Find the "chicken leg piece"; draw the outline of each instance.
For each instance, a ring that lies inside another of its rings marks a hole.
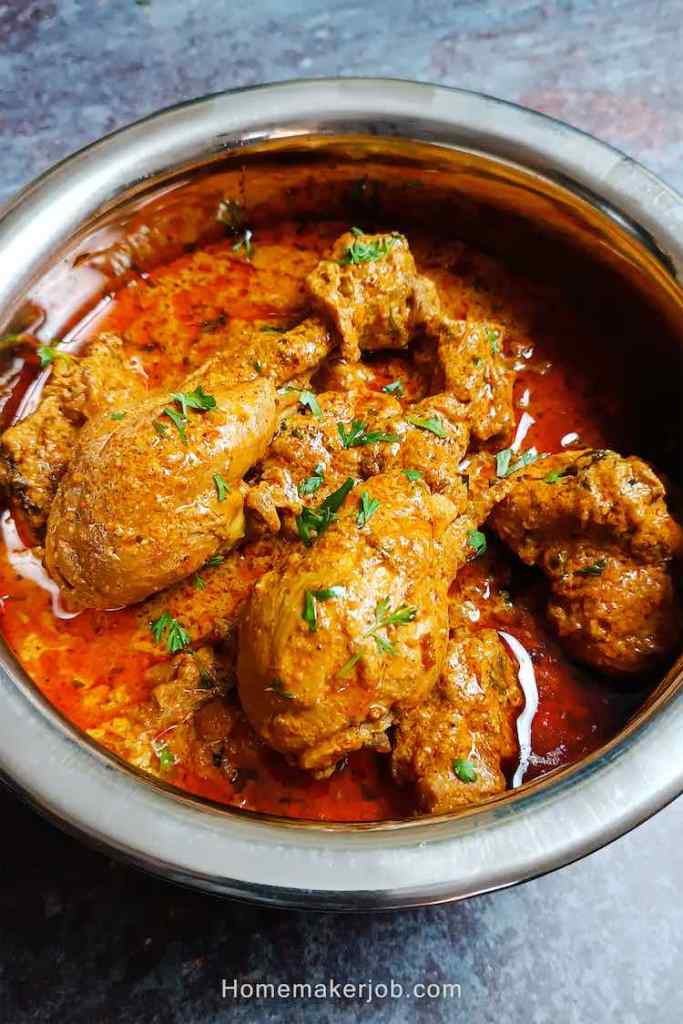
[[[329,775],[347,752],[367,745],[388,751],[386,732],[399,705],[417,705],[430,691],[441,673],[448,637],[447,589],[451,571],[443,540],[459,509],[445,497],[432,495],[425,483],[393,470],[354,488],[352,478],[335,494],[328,497],[311,530],[322,535],[292,553],[278,571],[265,574],[254,587],[239,634],[237,674],[241,704],[257,733],[292,763],[321,777]]]
[[[46,566],[71,608],[110,608],[134,603],[194,572],[217,550],[233,546],[244,534],[242,475],[264,453],[276,424],[276,394],[271,380],[259,380],[236,386],[220,387],[207,374],[206,387],[178,394],[198,396],[210,409],[188,409],[186,418],[181,419],[181,401],[153,396],[128,411],[123,421],[94,420],[82,432],[76,454],[59,488],[50,513],[46,542]]]

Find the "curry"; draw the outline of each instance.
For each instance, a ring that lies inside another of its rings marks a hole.
[[[97,317],[88,317],[70,347],[23,332],[5,346],[5,357],[23,360],[6,389],[0,469],[6,500],[0,573],[2,635],[38,687],[67,718],[120,758],[180,788],[225,804],[284,816],[334,821],[376,820],[459,810],[584,757],[618,733],[681,641],[675,565],[683,544],[661,474],[629,450],[627,394],[616,378],[605,388],[609,351],[596,324],[558,287],[518,271],[459,238],[457,227],[391,223],[279,216],[252,223],[238,196],[222,197],[211,214],[212,230],[153,266],[135,259]]]

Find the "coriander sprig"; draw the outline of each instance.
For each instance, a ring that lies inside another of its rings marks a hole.
[[[390,605],[390,598],[386,597],[377,602],[375,609],[375,624],[362,635],[362,641],[372,638],[375,642],[379,652],[388,654],[392,656],[396,654],[396,646],[380,631],[389,626],[405,624],[414,621],[417,615],[417,608],[413,606],[402,605],[392,611]],[[354,667],[365,655],[362,648],[354,653],[341,668],[337,674],[340,677],[344,678],[350,675]]]
[[[353,419],[348,429],[343,422],[338,422],[337,426],[340,439],[345,449],[367,445],[379,442],[393,443],[401,441],[399,437],[393,433],[377,431],[368,431],[367,424],[359,419]]]
[[[351,230],[354,240],[347,248],[341,259],[337,260],[338,265],[352,265],[373,262],[385,257],[398,242],[398,238],[394,236],[385,237],[378,240],[365,240],[364,231],[354,226]]]
[[[191,641],[190,635],[178,621],[166,609],[158,618],[150,623],[150,628],[156,642],[160,645],[165,636],[167,649],[171,653],[177,653],[189,645]]]

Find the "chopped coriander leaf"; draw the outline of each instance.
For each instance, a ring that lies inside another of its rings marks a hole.
[[[74,359],[74,356],[69,353],[59,351],[57,347],[61,343],[60,340],[56,340],[50,345],[42,345],[38,347],[37,352],[40,362],[41,369],[45,369],[57,359]]]
[[[419,471],[414,469],[403,469],[403,474],[412,482],[422,479],[423,474]]]
[[[315,600],[313,592],[307,589],[304,593],[304,604],[302,617],[307,624],[310,632],[315,632],[317,629],[317,616]]]
[[[193,579],[193,584],[195,589],[200,591],[205,589],[206,584],[204,579],[197,573]]]
[[[548,473],[543,479],[545,483],[553,484],[566,475],[568,467],[558,470],[553,470]]]
[[[187,437],[185,431],[186,418],[171,407],[166,407],[161,414],[170,417],[176,428],[183,444],[187,445]]]
[[[370,497],[367,491],[361,491],[359,501],[359,511],[357,517],[357,526],[364,527],[375,513],[380,507],[380,501]]]
[[[304,605],[302,613],[302,617],[307,623],[311,632],[317,631],[317,619],[316,602],[323,602],[335,598],[339,598],[343,596],[345,591],[342,586],[336,585],[331,587],[314,590],[305,590],[304,595]]]
[[[379,442],[395,443],[401,440],[396,434],[373,431],[368,432],[367,425],[362,420],[354,419],[347,430],[343,422],[338,422],[337,426],[340,439],[344,448],[348,449],[354,447],[363,446]]]
[[[183,417],[187,418],[187,412],[189,408],[204,412],[216,408],[216,402],[215,397],[204,392],[203,388],[200,385],[194,392],[186,392],[172,393],[171,398],[180,405]]]
[[[168,429],[165,425],[158,421],[153,421],[153,427],[158,436],[163,437],[167,435]]]
[[[398,397],[402,397],[404,394],[404,388],[401,379],[397,379],[381,388],[383,392]]]
[[[297,488],[299,496],[303,497],[314,493],[320,488],[324,481],[324,466],[322,463],[315,466],[312,475],[300,482]]]
[[[396,655],[396,648],[394,644],[380,634],[374,632],[372,635],[380,653],[386,653],[392,655]]]
[[[464,783],[473,784],[477,779],[477,773],[474,765],[468,759],[462,758],[457,758],[452,763],[452,769],[457,778]]]
[[[487,543],[485,534],[479,530],[475,529],[468,534],[468,545],[474,551],[476,556],[481,556],[487,551]]]
[[[219,502],[223,502],[226,498],[230,490],[229,486],[220,473],[215,473],[213,476],[213,480],[217,494],[218,500]]]
[[[353,478],[347,478],[343,485],[325,499],[317,509],[305,508],[300,515],[296,517],[297,530],[302,541],[309,547],[312,542],[312,532],[319,536],[335,521],[336,515],[348,494],[356,484]]]
[[[273,679],[271,686],[265,688],[267,691],[272,692],[277,696],[285,700],[293,701],[296,699],[294,695],[286,689],[283,680],[277,677]]]
[[[235,231],[239,229],[241,225],[243,216],[243,212],[241,204],[237,201],[232,199],[223,199],[219,202],[216,216],[216,220],[223,224],[231,230]]]
[[[345,588],[340,585],[334,585],[334,586],[319,589],[313,592],[317,601],[326,601],[335,598],[335,599],[343,597],[345,593]]]
[[[212,556],[206,561],[205,566],[208,567],[216,567],[221,564],[225,560],[223,555],[217,554]]]
[[[535,448],[531,448],[526,451],[521,453],[518,459],[512,462],[513,450],[508,448],[498,452],[496,456],[496,473],[499,478],[505,478],[520,470],[538,459],[538,453]]]
[[[110,418],[115,421],[121,421],[126,415],[126,411],[122,411],[118,412],[113,412],[110,414]]]
[[[165,636],[167,648],[170,653],[176,653],[182,650],[190,644],[190,637],[188,633],[176,619],[172,617],[168,611],[164,611],[158,618],[150,623],[150,628],[156,642],[160,644]]]
[[[158,748],[158,753],[157,755],[159,759],[160,769],[163,771],[169,771],[176,765],[176,759],[172,751],[165,743],[164,745]]]
[[[254,368],[258,374],[261,374],[263,369],[262,365],[259,360],[255,359],[253,363]]]
[[[416,618],[417,610],[415,607],[403,605],[399,607],[393,612],[390,611],[390,605],[389,598],[385,598],[378,602],[375,610],[376,628],[381,628],[388,625],[394,625],[407,623],[412,621]]]
[[[266,333],[286,333],[290,328],[283,326],[278,326],[265,324],[260,327],[260,331]]]
[[[440,438],[447,438],[447,432],[444,427],[443,423],[439,417],[433,416],[426,418],[422,418],[407,416],[406,420],[417,428],[431,432]]]
[[[499,340],[499,331],[491,329],[487,329],[487,338],[489,342],[491,353],[495,355],[499,353],[500,349]]]
[[[284,390],[291,392],[297,392],[299,396],[299,403],[304,406],[310,409],[315,418],[321,418],[323,414],[315,394],[309,390],[305,389],[301,389],[293,386],[289,386]]]
[[[233,251],[238,252],[244,251],[245,258],[247,259],[251,258],[253,248],[252,241],[253,234],[251,230],[245,228],[241,239],[236,242],[233,246]]]
[[[342,258],[336,262],[340,265],[351,265],[377,261],[386,256],[393,247],[398,242],[398,238],[394,237],[384,238],[379,241],[363,241],[364,232],[357,228],[352,228],[351,232],[354,236],[354,240],[347,248]]]
[[[582,576],[600,576],[603,572],[607,564],[606,559],[602,558],[592,564],[576,570],[576,574]]]
[[[360,651],[355,653],[348,659],[337,673],[337,678],[345,678],[351,675],[356,665],[363,657],[363,653]]]

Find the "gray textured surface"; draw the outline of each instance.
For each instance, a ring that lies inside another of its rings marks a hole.
[[[415,1000],[363,1002],[357,1000],[228,1002],[220,999],[220,978],[257,981],[394,980],[405,985],[436,980],[461,983],[461,1000],[423,1000],[418,1019],[478,1022],[677,1024],[683,1017],[681,883],[683,876],[683,805],[678,803],[632,834],[578,865],[518,888],[457,906],[367,917],[329,917],[258,910],[184,892],[120,867],[68,840],[4,794],[0,794],[4,833],[0,887],[0,1021],[4,1024],[31,1022],[156,1022],[416,1020]],[[678,187],[683,187],[683,92],[681,0],[612,0],[471,2],[274,0],[251,4],[224,0],[63,0],[59,2],[0,1],[0,131],[2,135],[1,200],[62,155],[160,106],[218,89],[304,75],[375,74],[427,79],[484,91],[553,113],[624,148]]]

